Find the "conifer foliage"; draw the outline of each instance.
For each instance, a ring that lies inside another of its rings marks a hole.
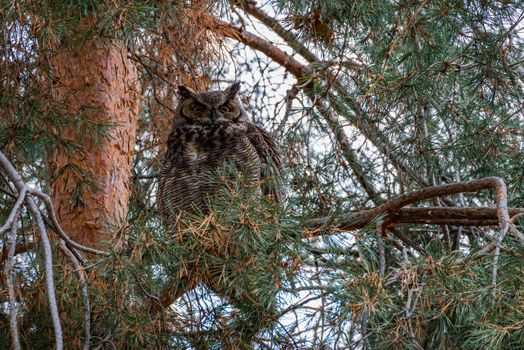
[[[524,348],[524,113],[524,1],[467,0],[277,1],[84,1],[0,1],[0,348],[31,349],[518,349]],[[286,176],[273,181],[284,184],[285,200],[280,206],[226,166],[218,178],[224,185],[205,213],[183,213],[171,224],[162,223],[156,208],[156,178],[171,123],[179,83],[201,91],[225,86],[234,81],[242,81],[241,99],[251,119],[276,135],[286,160]]]

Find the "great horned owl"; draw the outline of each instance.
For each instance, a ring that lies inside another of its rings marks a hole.
[[[260,184],[260,192],[272,196],[277,201],[282,201],[281,190],[278,179],[282,169],[280,151],[274,139],[267,132],[248,120],[245,112],[236,96],[239,90],[239,84],[235,83],[225,90],[197,93],[186,87],[180,86],[178,91],[180,99],[173,122],[173,127],[167,143],[167,149],[159,175],[158,200],[159,211],[167,228],[176,223],[176,216],[183,211],[207,213],[208,199],[215,198],[220,186],[225,186],[218,179],[224,164],[232,165],[242,178],[252,184]],[[242,316],[244,320],[239,332],[245,340],[258,331],[254,324],[263,325],[261,319],[272,321],[275,317],[261,317],[274,311],[275,294],[259,298],[257,292],[247,285],[230,287],[238,268],[234,266],[214,266],[215,262],[205,261],[200,256],[191,258],[191,262],[174,262],[175,273],[165,285],[161,294],[160,303],[163,307],[167,307],[186,291],[191,289],[200,283],[204,283],[212,290],[236,305],[247,302],[257,307],[250,307],[250,312]],[[268,274],[263,283],[268,286],[276,285],[277,281],[273,275]],[[229,252],[231,247],[226,246],[212,251]],[[206,249],[196,248],[199,254]],[[243,257],[235,257],[242,262]]]
[[[173,123],[173,128],[167,142],[167,149],[159,175],[158,202],[159,210],[164,219],[170,221],[182,210],[190,211],[199,210],[206,211],[206,201],[217,192],[217,172],[223,168],[224,163],[232,164],[243,177],[252,184],[260,181],[262,192],[274,196],[276,200],[281,200],[281,193],[273,181],[266,181],[271,178],[278,178],[282,169],[280,151],[271,135],[253,123],[249,121],[241,104],[236,96],[239,90],[240,84],[236,82],[224,90],[197,93],[184,86],[180,86],[178,91],[180,100]]]

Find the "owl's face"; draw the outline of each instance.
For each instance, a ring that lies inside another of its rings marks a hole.
[[[197,93],[190,89],[184,86],[179,86],[180,103],[178,108],[179,114],[185,122],[198,125],[211,126],[233,122],[237,122],[244,117],[243,110],[236,98],[240,85],[236,83],[226,89],[221,91],[213,91],[201,93]]]

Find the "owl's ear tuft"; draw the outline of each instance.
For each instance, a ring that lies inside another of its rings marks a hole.
[[[178,88],[178,94],[181,98],[186,99],[194,97],[195,93],[196,92],[192,89],[183,85],[179,85]]]
[[[224,91],[226,94],[226,98],[227,100],[231,100],[235,98],[240,88],[240,84],[241,83],[237,82],[227,87]]]

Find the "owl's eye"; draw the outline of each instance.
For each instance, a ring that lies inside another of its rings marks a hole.
[[[193,111],[197,113],[200,113],[204,111],[205,109],[205,107],[199,104],[194,104],[192,107]]]
[[[219,108],[221,112],[226,113],[230,112],[234,109],[228,104],[224,104],[226,105],[219,106],[221,107]]]

